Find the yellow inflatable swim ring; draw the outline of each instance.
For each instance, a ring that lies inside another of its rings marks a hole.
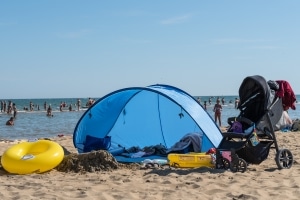
[[[40,173],[48,171],[54,168],[60,164],[64,157],[64,151],[62,147],[58,143],[48,140],[39,140],[32,142],[23,142],[15,145],[6,150],[3,154],[1,158],[1,163],[3,167],[7,172],[17,174],[21,174]]]

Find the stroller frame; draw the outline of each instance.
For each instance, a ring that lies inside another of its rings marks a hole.
[[[217,149],[216,156],[216,168],[221,169],[229,169],[234,172],[242,172],[246,171],[248,164],[259,164],[268,157],[270,148],[275,148],[276,152],[275,160],[278,167],[278,169],[291,168],[293,161],[293,154],[287,149],[280,149],[276,137],[274,127],[280,118],[283,111],[282,102],[281,98],[276,97],[263,77],[257,75],[255,76],[246,77],[240,87],[239,92],[241,100],[238,109],[241,111],[238,117],[229,118],[228,122],[231,127],[234,121],[239,121],[242,125],[244,131],[253,125],[253,129],[249,134],[230,132],[223,133],[223,137]],[[250,140],[252,137],[256,137],[257,134],[260,139],[259,144],[253,145]]]

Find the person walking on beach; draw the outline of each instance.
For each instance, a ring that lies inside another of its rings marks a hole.
[[[44,105],[44,109],[46,112],[47,108],[47,104],[45,100]]]
[[[216,124],[218,120],[219,121],[219,125],[221,128],[221,118],[222,104],[221,106],[220,101],[218,98],[217,102],[214,107],[213,110],[215,113],[215,122]]]

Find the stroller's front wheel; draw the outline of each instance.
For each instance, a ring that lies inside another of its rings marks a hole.
[[[226,170],[230,168],[230,161],[228,159],[221,157],[223,158],[218,159],[217,163],[216,164],[216,168],[219,169],[225,169]]]
[[[245,172],[247,168],[247,163],[244,159],[240,158],[239,157],[238,162],[234,163],[236,162],[232,162],[230,165],[230,170],[233,172]]]
[[[293,163],[293,156],[291,152],[287,149],[279,149],[276,155],[275,161],[276,159],[276,163],[279,169],[284,169],[284,168],[288,169],[291,168],[291,167]]]

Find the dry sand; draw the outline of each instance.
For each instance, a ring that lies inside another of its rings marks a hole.
[[[221,170],[206,168],[185,169],[164,167],[165,168],[142,169],[137,165],[124,165],[116,163],[113,158],[109,158],[104,165],[97,165],[97,157],[106,156],[104,152],[93,152],[88,158],[79,156],[73,145],[72,136],[57,137],[52,139],[60,144],[64,147],[66,154],[64,161],[56,168],[48,172],[42,174],[14,175],[7,173],[1,166],[0,171],[0,199],[99,199],[103,200],[116,199],[142,199],[146,200],[163,199],[265,199],[300,199],[300,176],[299,155],[299,136],[300,132],[286,132],[288,133],[276,132],[277,138],[280,148],[287,148],[294,154],[294,163],[291,169],[278,170],[275,160],[275,149],[271,149],[268,158],[259,165],[249,165],[245,173],[238,172],[236,173],[226,170]],[[2,155],[5,150],[19,141],[3,141],[0,142],[0,151]]]

